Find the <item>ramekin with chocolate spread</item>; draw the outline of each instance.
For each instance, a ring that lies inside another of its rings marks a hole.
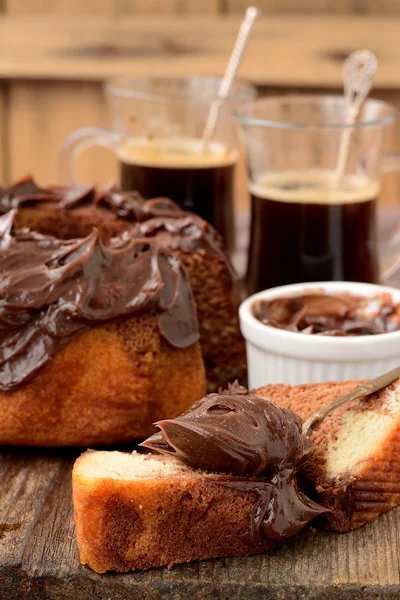
[[[346,292],[336,295],[324,293],[322,290],[314,289],[296,296],[282,297],[271,300],[259,299],[252,306],[253,314],[262,324],[288,331],[311,335],[347,336],[376,335],[400,330],[400,303],[395,301],[391,293],[383,292],[371,297],[364,297]]]
[[[400,290],[379,285],[348,282],[314,282],[272,288],[253,295],[243,302],[239,311],[241,331],[246,340],[250,389],[273,383],[297,385],[320,382],[371,378],[400,365]]]

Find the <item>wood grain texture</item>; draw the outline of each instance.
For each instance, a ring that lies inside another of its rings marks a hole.
[[[8,178],[12,181],[30,172],[42,184],[54,183],[57,179],[56,166],[57,153],[62,142],[73,130],[86,125],[96,125],[107,127],[111,124],[101,85],[97,83],[65,82],[27,82],[12,82],[9,87],[9,97],[7,117],[8,160]],[[83,153],[77,163],[77,179],[82,182],[98,182],[102,185],[117,178],[117,160],[109,149],[92,148]]]
[[[6,84],[0,84],[0,182],[7,181],[9,176],[8,166],[8,160],[9,156],[8,149],[8,129],[7,125],[8,111],[8,97]]]
[[[271,13],[278,14],[349,14],[354,12],[353,0],[259,0],[256,4],[263,14]],[[226,0],[226,11],[228,14],[243,13],[249,4],[247,0]],[[378,0],[374,3],[378,5]],[[377,12],[381,12],[379,9]]]
[[[156,17],[160,14],[233,13],[243,13],[249,3],[247,0],[59,0],[55,2],[51,0],[2,0],[8,13],[19,14],[55,13],[60,14],[93,14],[102,15],[145,14],[152,15]],[[283,14],[352,14],[356,13],[369,14],[400,14],[400,6],[398,0],[258,0],[256,4],[264,14],[272,13]]]
[[[118,73],[180,75],[196,72],[222,74],[240,20],[236,17],[206,18],[165,18],[161,19],[93,17],[89,19],[44,16],[33,19],[19,16],[0,18],[2,49],[0,56],[0,77],[10,77],[11,83],[0,89],[0,143],[2,151],[0,161],[0,178],[4,183],[32,171],[42,184],[56,181],[56,154],[63,139],[76,128],[86,125],[108,126],[110,121],[100,83],[108,75]],[[363,18],[272,17],[258,22],[242,66],[241,74],[262,86],[262,94],[312,91],[341,90],[341,60],[353,47],[369,45],[379,54],[380,64],[373,94],[388,100],[400,108],[400,46],[398,42],[399,19]],[[104,183],[116,178],[116,162],[110,151],[97,149],[86,151],[78,161],[78,180]],[[383,203],[397,203],[400,196],[400,183],[398,175],[385,176]],[[244,170],[241,166],[236,196],[241,207],[247,206]],[[399,121],[389,140],[390,151],[400,149],[400,127]],[[265,60],[270,56],[277,56],[280,60]]]
[[[5,5],[5,11],[10,14],[53,14],[76,15],[81,14],[118,16],[129,14],[148,14],[157,17],[161,14],[190,14],[195,13],[215,14],[219,12],[220,6],[220,0],[57,0],[57,3],[52,0],[2,0]]]
[[[355,14],[400,14],[400,3],[396,0],[352,0],[352,9]]]
[[[138,17],[93,17],[86,19],[76,17],[43,15],[34,17],[4,16],[0,17],[0,78],[47,79],[103,81],[107,76],[130,73],[134,75],[184,75],[192,73],[206,73],[220,75],[223,71],[239,26],[240,17],[234,16],[184,18],[166,16],[161,19]],[[336,88],[341,86],[342,77],[341,66],[344,57],[355,48],[368,47],[377,53],[380,63],[375,79],[375,87],[379,89],[400,90],[400,46],[398,42],[399,17],[352,17],[334,16],[283,17],[271,16],[257,22],[241,66],[240,75],[259,85],[287,87],[287,86]]]
[[[259,556],[228,559],[217,559],[177,566],[171,569],[156,569],[124,575],[108,574],[101,576],[80,565],[74,535],[71,495],[71,469],[76,454],[72,451],[3,450],[0,455],[0,598],[24,600],[96,600],[110,598],[114,600],[176,600],[190,597],[194,600],[216,599],[255,600],[349,600],[397,600],[400,596],[400,585],[398,565],[400,558],[400,510],[391,511],[373,523],[349,534],[330,534],[307,530],[281,547]]]

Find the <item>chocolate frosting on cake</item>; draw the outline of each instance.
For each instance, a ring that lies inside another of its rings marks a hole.
[[[167,217],[156,217],[141,223],[138,222],[134,228],[129,234],[139,238],[155,238],[160,245],[166,244],[171,248],[177,248],[190,251],[196,251],[200,248],[210,253],[211,252],[216,255],[225,262],[230,271],[233,278],[236,277],[230,264],[226,256],[222,250],[222,245],[220,236],[209,224],[200,217],[193,214],[183,213],[175,218]]]
[[[112,186],[102,192],[98,193],[95,199],[97,205],[108,208],[119,217],[134,222],[142,222],[155,217],[170,217],[174,218],[187,214],[176,203],[169,199],[164,197],[156,198],[146,201],[137,191],[130,191],[120,192],[116,186]]]
[[[3,214],[14,208],[18,208],[24,205],[52,202],[56,203],[60,208],[64,208],[91,201],[93,199],[95,192],[94,186],[90,186],[78,185],[69,187],[57,186],[46,188],[40,188],[35,182],[32,177],[28,175],[10,186],[2,188],[0,188],[0,214]]]
[[[0,189],[0,213],[4,214],[13,208],[29,204],[37,204],[45,202],[55,202],[60,209],[72,210],[86,204],[90,204],[109,209],[120,218],[134,223],[141,222],[157,217],[170,217],[175,218],[187,215],[176,203],[167,198],[156,198],[146,201],[138,192],[132,191],[121,192],[113,183],[102,190],[98,190],[92,185],[52,186],[45,188],[40,188],[29,174],[10,186]]]
[[[117,318],[140,315],[149,311],[157,315],[160,332],[173,347],[184,348],[192,345],[199,338],[196,313],[187,276],[179,261],[167,250],[145,241],[117,238],[106,244],[101,241],[96,230],[84,239],[64,241],[25,230],[13,230],[13,221],[16,211],[12,210],[0,218],[0,390],[13,389],[29,379],[35,372],[75,335],[89,328]]]
[[[73,214],[75,209],[85,206],[98,207],[112,212],[117,218],[127,222],[129,227],[125,234],[125,238],[154,238],[159,245],[164,245],[167,241],[168,247],[185,250],[197,250],[202,247],[206,252],[214,254],[227,265],[234,280],[236,276],[223,250],[222,238],[208,223],[198,216],[183,210],[179,205],[167,198],[162,197],[146,200],[136,191],[120,191],[116,185],[110,185],[100,191],[94,186],[77,185],[71,186],[54,186],[40,189],[31,176],[27,176],[10,186],[0,189],[0,215],[12,209],[36,204],[53,203],[56,210],[65,211],[69,214]],[[58,237],[60,232],[51,232]]]
[[[245,538],[253,546],[270,539],[272,545],[289,537],[298,531],[313,518],[327,511],[303,494],[297,486],[296,468],[303,455],[302,421],[299,416],[287,409],[282,409],[255,395],[247,393],[246,389],[234,383],[228,389],[217,394],[210,394],[192,405],[187,411],[177,418],[160,421],[155,424],[162,430],[140,444],[154,451],[173,456],[192,467],[215,473],[224,473],[237,476],[224,481],[219,480],[218,484],[246,491],[254,491],[259,497],[254,507],[250,526]]]

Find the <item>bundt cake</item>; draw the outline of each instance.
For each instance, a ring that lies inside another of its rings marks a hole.
[[[196,312],[186,272],[176,257],[167,249],[145,240],[114,238],[108,242],[101,240],[98,231],[93,230],[84,238],[65,241],[25,229],[16,229],[14,222],[19,217],[14,209],[0,217],[0,444],[14,444],[47,446],[94,445],[140,439],[154,431],[153,421],[179,414],[205,392],[205,377],[200,348]]]
[[[247,395],[242,387],[234,386],[227,392],[209,395],[196,403],[180,417],[159,422],[160,432],[147,440],[143,445],[163,455],[88,451],[76,461],[73,471],[73,497],[76,532],[81,562],[101,573],[111,569],[121,572],[214,557],[254,554],[269,549],[302,529],[310,520],[327,511],[307,497],[297,486],[296,470],[303,451],[300,419],[291,411],[279,408],[255,396]]]
[[[234,379],[245,380],[247,371],[245,345],[239,329],[238,308],[240,300],[236,276],[223,250],[221,237],[211,226],[198,216],[184,211],[170,199],[158,198],[145,201],[137,192],[121,192],[113,185],[101,191],[92,186],[85,186],[40,188],[28,177],[0,191],[0,213],[19,207],[16,222],[18,227],[26,227],[46,235],[52,235],[62,239],[86,237],[96,226],[104,240],[123,234],[132,238],[147,238],[162,247],[167,247],[182,261],[188,272],[198,312],[201,345],[205,364],[209,391],[215,390]]]
[[[311,437],[315,445],[314,451],[310,453],[302,466],[303,475],[316,491],[318,502],[331,510],[324,521],[326,529],[344,532],[354,529],[377,518],[381,514],[400,504],[400,379],[383,390],[372,395],[352,402],[337,409],[327,416]],[[301,386],[271,385],[256,390],[256,394],[282,407],[292,409],[305,420],[312,414],[336,398],[349,392],[362,382],[356,380],[339,383],[310,384]]]

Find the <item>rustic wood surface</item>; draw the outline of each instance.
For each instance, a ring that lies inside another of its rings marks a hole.
[[[195,600],[270,600],[274,599],[293,600],[398,600],[400,593],[399,565],[400,557],[400,509],[393,510],[369,525],[349,534],[329,534],[308,529],[281,547],[259,556],[211,560],[176,566],[171,569],[155,569],[123,575],[115,574],[98,575],[86,567],[80,567],[74,533],[71,494],[71,470],[77,451],[45,451],[14,449],[3,449],[0,454],[0,598],[10,600],[158,600],[181,600],[186,597]]]
[[[4,12],[24,14],[29,13],[86,14],[99,14],[115,16],[131,14],[142,14],[158,16],[162,14],[232,14],[244,11],[249,4],[248,0],[59,0],[55,2],[51,0],[1,0],[0,7]],[[274,13],[281,14],[289,13],[294,14],[308,13],[333,14],[400,14],[400,3],[396,0],[257,0],[256,4],[264,14]]]
[[[240,17],[229,15],[217,17],[200,15],[195,18],[170,16],[157,19],[141,16],[111,17],[93,16],[89,19],[45,14],[36,16],[6,15],[0,17],[0,78],[51,79],[103,81],[108,76],[129,73],[133,75],[183,75],[194,73],[222,74],[240,23]],[[342,82],[341,65],[344,57],[354,49],[367,47],[376,52],[379,59],[379,68],[374,80],[376,89],[400,89],[400,46],[398,42],[399,16],[367,16],[363,17],[336,15],[311,16],[272,16],[261,18],[257,21],[241,67],[242,76],[261,86],[288,86],[337,88]]]

